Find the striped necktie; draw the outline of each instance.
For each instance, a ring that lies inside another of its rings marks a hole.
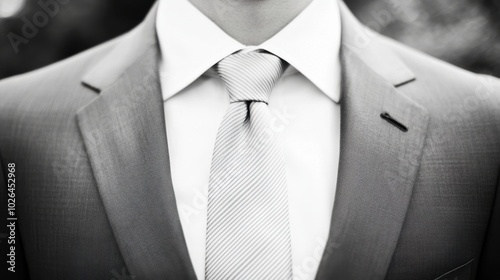
[[[205,267],[207,280],[230,279],[292,279],[292,264],[288,206],[288,197],[283,153],[277,132],[272,129],[272,116],[267,104],[272,88],[282,74],[286,65],[280,58],[268,53],[253,51],[251,52],[233,54],[220,61],[217,66],[217,72],[224,82],[230,97],[230,105],[218,131],[212,161],[208,197],[207,231]]]

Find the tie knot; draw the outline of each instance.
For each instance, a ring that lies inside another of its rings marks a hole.
[[[230,98],[230,102],[252,101],[268,103],[270,93],[275,84],[283,73],[284,68],[284,62],[278,57],[269,53],[262,53],[255,51],[250,52],[230,55],[219,62],[217,66],[217,72],[224,82],[228,91]]]

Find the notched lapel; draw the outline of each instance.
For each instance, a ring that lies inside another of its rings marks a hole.
[[[123,73],[119,79],[101,93],[99,97],[79,112],[77,118],[102,199],[111,225],[130,274],[140,279],[196,279],[189,257],[178,215],[170,174],[169,160],[161,94],[158,78],[158,70],[159,52],[156,46],[151,46],[140,58]]]
[[[411,100],[399,93],[392,83],[383,78],[378,74],[347,47],[342,49],[343,88],[341,106],[342,113],[341,128],[341,149],[338,181],[329,239],[316,279],[384,279],[399,237],[411,196],[414,182],[418,171],[429,119],[426,111]],[[385,112],[407,127],[408,131],[404,132],[380,117]]]

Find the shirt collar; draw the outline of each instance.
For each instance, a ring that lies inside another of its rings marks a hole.
[[[341,36],[340,17],[338,2],[330,0],[314,0],[291,22],[274,36],[259,46],[247,46],[240,43],[228,35],[187,0],[160,0],[156,25],[162,57],[160,69],[163,99],[167,100],[193,82],[223,58],[235,52],[249,47],[263,49],[276,55],[288,62],[292,66],[286,71],[291,74],[295,69],[305,76],[317,87],[334,101],[338,102],[340,98],[340,65],[339,56]]]

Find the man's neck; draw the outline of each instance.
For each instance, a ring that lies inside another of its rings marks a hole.
[[[245,45],[259,45],[277,33],[297,16],[313,0],[189,0],[194,6],[209,18],[230,36]]]

